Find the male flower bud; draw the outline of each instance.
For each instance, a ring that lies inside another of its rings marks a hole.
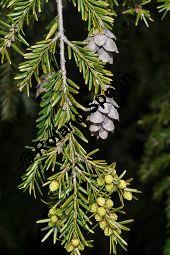
[[[65,245],[65,250],[66,248],[67,252],[69,252],[73,251],[74,247],[71,243],[69,243]]]
[[[100,178],[97,178],[97,182],[98,186],[103,186],[104,184],[104,180]]]
[[[78,238],[73,238],[71,242],[71,244],[75,247],[77,247],[79,245],[79,241]]]
[[[111,199],[107,199],[106,202],[106,206],[109,208],[113,207],[113,201]]]
[[[105,186],[106,190],[106,191],[111,192],[115,191],[116,190],[116,186],[113,185],[113,183],[109,184],[108,184]]]
[[[109,174],[110,175],[106,175],[105,178],[105,183],[107,184],[111,184],[113,181],[113,176]]]
[[[118,185],[119,188],[122,189],[126,188],[127,185],[125,181],[124,180],[120,180],[119,184]]]
[[[56,223],[58,219],[59,218],[55,215],[54,214],[51,218],[51,222]]]
[[[100,198],[96,198],[98,199],[96,200],[98,205],[100,206],[104,206],[106,201],[105,200],[103,197],[98,197]]]
[[[110,216],[110,219],[116,221],[118,218],[117,214],[113,213],[112,213],[108,216]]]
[[[79,243],[78,248],[79,250],[83,251],[84,249],[84,245],[80,244]]]
[[[92,204],[91,208],[90,209],[90,210],[92,213],[96,213],[98,208],[98,206],[96,203]]]
[[[59,187],[59,182],[55,180],[51,181],[51,182],[49,186],[50,191],[53,192],[57,191]]]
[[[55,225],[55,223],[50,221],[48,224],[49,227],[54,227]]]
[[[99,224],[101,229],[104,230],[106,228],[107,224],[106,220],[101,220]]]
[[[96,214],[95,217],[96,221],[101,221],[102,217],[98,214]]]
[[[127,191],[124,191],[123,193],[123,197],[127,200],[131,201],[133,197],[131,192]]]
[[[97,204],[102,207],[103,206],[105,205],[105,199],[101,197],[97,198]]]
[[[106,227],[104,231],[105,236],[109,236],[113,234],[111,233],[113,233],[111,228],[107,227]]]
[[[105,216],[106,215],[106,211],[105,208],[101,207],[99,207],[97,211],[100,216]]]
[[[53,207],[53,208],[50,209],[49,212],[50,215],[55,215],[57,213],[57,209]]]

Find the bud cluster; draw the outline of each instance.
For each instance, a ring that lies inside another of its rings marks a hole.
[[[116,173],[116,172],[115,168],[114,170],[110,170],[107,174],[102,176],[103,177],[97,178],[97,184],[100,188],[101,187],[103,186],[107,192],[112,193],[116,191],[118,191],[122,194],[123,198],[130,201],[133,198],[132,193],[127,187],[129,184],[130,183],[122,179],[119,179],[119,177]]]
[[[49,227],[55,227],[59,225],[61,218],[61,214],[57,208],[53,207],[49,210],[48,216],[50,220],[48,224]]]
[[[121,229],[117,226],[119,226],[117,223],[115,224],[118,218],[117,214],[114,211],[113,206],[113,202],[110,198],[106,199],[102,197],[100,197],[96,199],[96,203],[92,204],[91,207],[90,211],[93,213],[94,213],[96,221],[100,222],[99,223],[100,228],[104,231],[105,236],[111,236],[113,235],[116,240],[116,235],[113,233],[117,232],[119,234],[121,233]]]
[[[69,252],[71,252],[77,249],[81,251],[84,250],[84,245],[82,244],[81,243],[79,239],[80,238],[74,237],[73,237],[70,242],[65,245],[65,249]]]

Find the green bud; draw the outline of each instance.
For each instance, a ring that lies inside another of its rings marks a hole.
[[[73,238],[71,242],[71,244],[75,247],[77,247],[79,244],[79,239],[77,238]]]
[[[59,182],[54,180],[52,181],[51,182],[49,186],[50,191],[53,192],[57,191],[59,187]]]
[[[65,245],[65,249],[69,252],[73,251],[74,250],[74,246],[70,243],[69,243]]]
[[[106,211],[105,208],[101,207],[99,207],[97,211],[100,216],[105,216],[106,215]]]
[[[116,221],[118,218],[117,214],[113,213],[112,213],[108,216],[110,216],[110,219]]]
[[[113,232],[111,228],[107,227],[106,227],[104,231],[105,236],[109,236],[112,235]]]
[[[103,186],[104,184],[104,180],[100,178],[97,178],[97,182],[98,186]]]
[[[117,190],[116,186],[112,183],[111,184],[107,184],[106,187],[105,185],[106,191],[111,192],[112,192]]]
[[[55,223],[50,221],[48,224],[49,227],[54,227],[55,225]]]
[[[102,197],[98,197],[100,198],[96,198],[98,199],[96,200],[98,205],[100,206],[104,206],[105,204],[105,199]]]
[[[56,215],[57,213],[57,209],[53,207],[53,208],[50,209],[49,212],[50,215]]]
[[[123,197],[127,200],[131,201],[133,197],[131,192],[127,191],[124,191],[123,193]]]
[[[121,189],[125,189],[127,185],[126,182],[127,181],[121,180],[120,181],[118,185],[119,188]]]
[[[101,229],[104,230],[106,228],[107,224],[106,220],[101,220],[99,224]]]
[[[113,181],[113,176],[109,174],[110,175],[106,175],[105,178],[105,183],[107,184],[111,184]]]
[[[102,217],[98,214],[96,214],[95,217],[96,221],[101,221]]]
[[[106,202],[106,206],[109,208],[113,207],[113,201],[111,199],[107,199]]]
[[[84,245],[80,244],[79,243],[78,248],[81,252],[82,251],[84,250]]]
[[[51,222],[56,223],[58,221],[58,217],[55,215],[54,214],[51,218]]]
[[[98,206],[95,202],[93,205],[92,203],[90,210],[92,213],[96,213],[98,208]]]

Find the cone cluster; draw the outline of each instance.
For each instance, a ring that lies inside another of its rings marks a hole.
[[[91,135],[93,136],[97,136],[97,138],[106,139],[108,136],[109,132],[114,132],[114,120],[119,120],[119,115],[117,109],[115,109],[119,107],[115,101],[112,98],[106,97],[106,102],[101,106],[95,99],[92,103],[92,105],[97,105],[97,110],[89,115],[86,120],[90,122],[90,125],[89,130],[91,131]]]
[[[90,49],[95,53],[97,53],[102,61],[106,63],[113,64],[113,52],[118,53],[119,53],[115,42],[116,38],[114,34],[109,30],[108,29],[104,29],[103,31],[99,33],[97,32],[92,35],[91,35],[86,39],[88,43],[87,46]]]

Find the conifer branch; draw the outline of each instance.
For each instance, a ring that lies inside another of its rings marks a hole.
[[[110,77],[114,75],[109,71],[104,68],[104,63],[98,59],[98,56],[92,52],[92,51],[87,48],[85,48],[86,44],[87,43],[81,42],[70,42],[65,36],[65,41],[69,48],[68,47],[69,60],[72,57],[71,50],[73,51],[73,55],[76,63],[79,68],[80,72],[83,72],[83,76],[85,80],[85,83],[89,85],[89,89],[90,91],[94,85],[95,89],[96,96],[99,91],[99,87],[100,88],[102,92],[106,90],[106,85],[110,85],[112,80]]]
[[[159,4],[158,8],[159,10],[159,12],[164,12],[163,17],[162,15],[162,20],[170,10],[170,0],[157,0]]]
[[[22,182],[19,188],[24,190],[28,190],[36,196],[37,190],[42,195],[42,188],[48,186],[48,199],[47,203],[49,207],[48,218],[37,222],[48,225],[42,229],[47,231],[42,241],[53,235],[53,243],[60,239],[66,250],[72,254],[80,255],[80,252],[86,247],[92,247],[91,241],[86,239],[86,233],[94,234],[94,230],[95,226],[100,226],[106,236],[110,237],[111,243],[111,249],[114,254],[116,253],[116,246],[118,242],[125,250],[126,243],[121,236],[121,231],[130,229],[123,225],[131,222],[131,220],[119,221],[117,214],[121,213],[124,206],[124,200],[131,200],[138,191],[129,187],[131,180],[123,180],[126,171],[118,175],[115,168],[115,163],[109,165],[103,160],[94,160],[92,156],[97,150],[87,153],[80,141],[88,142],[79,126],[75,125],[76,118],[79,113],[79,109],[86,110],[75,98],[73,94],[78,94],[79,86],[71,80],[67,78],[65,60],[65,43],[68,47],[68,53],[69,59],[73,56],[76,63],[85,80],[85,84],[88,84],[89,90],[95,89],[95,98],[100,92],[104,96],[106,88],[110,86],[112,73],[104,68],[105,66],[104,61],[99,55],[94,53],[88,46],[88,41],[83,42],[75,41],[70,42],[65,36],[63,20],[63,0],[56,0],[58,16],[51,23],[50,28],[45,40],[39,41],[28,49],[29,53],[24,54],[25,61],[19,65],[20,72],[16,78],[19,82],[18,85],[21,91],[26,85],[28,94],[33,82],[34,76],[40,87],[42,95],[41,99],[39,116],[37,120],[38,135],[34,141],[38,145],[44,145],[41,147],[29,147],[36,153],[32,163],[27,169],[22,178]],[[97,44],[97,50],[100,48],[105,56],[109,56],[111,61],[113,52],[118,52],[115,42],[116,38],[110,30],[112,27],[114,10],[109,8],[109,4],[105,1],[81,0],[77,1],[73,0],[73,4],[78,6],[78,10],[81,11],[83,20],[88,20],[88,28],[90,32],[89,36],[94,37]],[[38,18],[37,14],[41,9],[41,1],[32,0],[25,2],[24,0],[14,0],[10,2],[14,7],[11,16],[14,22],[18,26],[16,31],[23,41],[20,31],[22,32],[24,21],[28,16],[32,8],[36,20]],[[118,119],[117,104],[109,98],[105,98],[108,100],[106,106],[110,107],[108,114],[111,113],[110,118]],[[113,202],[111,197],[116,191],[121,201],[121,206],[117,207]],[[101,122],[98,126],[104,125],[102,112],[97,112],[97,117],[93,116],[92,120],[98,120],[99,116]],[[60,68],[58,68],[56,57],[58,40],[59,42]],[[113,124],[110,119],[111,124],[105,123],[107,130],[113,130]],[[45,76],[45,82],[39,84],[42,72]],[[11,45],[14,45],[15,33],[12,38],[6,38],[12,40]],[[92,218],[96,219],[97,225],[92,222]],[[4,54],[8,53],[4,47]],[[20,6],[21,1],[25,4]],[[67,125],[69,130],[65,131]]]
[[[112,16],[116,14],[115,13],[112,9],[112,12],[109,8],[109,3],[108,5],[107,1],[102,1],[82,0],[72,0],[74,6],[78,6],[78,11],[81,12],[82,16],[82,19],[86,21],[88,20],[88,30],[91,30],[91,28],[97,28],[100,30],[106,27],[111,29],[111,26],[113,22],[113,20]]]
[[[12,8],[11,12],[7,15],[9,16],[12,23],[10,26],[5,22],[1,23],[6,31],[5,35],[2,39],[2,43],[0,45],[0,52],[2,56],[1,62],[5,61],[4,60],[5,56],[10,63],[9,49],[12,45],[12,48],[20,54],[23,55],[23,53],[15,42],[19,41],[20,42],[27,46],[29,46],[28,42],[24,38],[25,36],[23,31],[23,27],[25,20],[27,25],[29,25],[29,17],[31,10],[34,17],[37,22],[38,20],[38,14],[36,13],[40,13],[42,11],[42,7],[41,6],[42,2],[38,0],[28,0],[30,1],[22,0],[10,0],[7,6]],[[45,1],[48,2],[48,0]]]
[[[16,76],[15,79],[17,80],[21,80],[18,84],[20,91],[26,86],[27,88],[27,93],[29,96],[29,88],[32,87],[32,80],[33,74],[38,81],[39,70],[42,66],[44,73],[51,73],[52,70],[50,62],[51,62],[50,54],[54,54],[55,46],[56,48],[56,43],[59,38],[59,35],[57,35],[52,39],[44,40],[39,42],[35,45],[28,49],[32,52],[26,53],[25,52],[24,58],[26,59],[19,67],[19,69],[21,73]]]
[[[63,17],[63,9],[62,0],[56,0],[57,4],[58,16],[59,28],[60,44],[60,61],[62,76],[62,80],[63,90],[65,94],[67,90],[66,85],[67,81],[66,74],[65,57],[64,52],[64,39],[65,35],[64,34]]]

